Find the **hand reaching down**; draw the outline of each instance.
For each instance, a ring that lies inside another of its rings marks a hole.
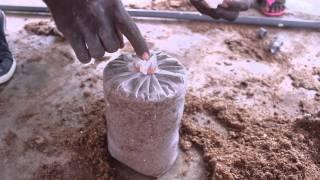
[[[52,14],[58,29],[64,34],[65,38],[69,41],[79,60],[83,63],[89,62],[91,58],[98,58],[103,56],[106,51],[111,53],[116,51],[124,46],[122,33],[127,37],[139,57],[146,60],[149,59],[149,51],[147,45],[142,36],[138,28],[126,11],[121,2],[121,0],[43,0],[48,6]]]

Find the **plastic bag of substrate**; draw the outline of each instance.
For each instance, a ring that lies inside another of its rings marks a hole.
[[[186,89],[186,72],[184,67],[175,59],[165,54],[157,52],[153,54],[149,61],[143,61],[133,55],[122,55],[116,59],[108,63],[104,71],[104,91],[105,95],[108,139],[108,148],[110,153],[114,158],[140,173],[150,176],[157,177],[165,173],[174,163],[178,156],[179,140],[179,127],[183,112]]]

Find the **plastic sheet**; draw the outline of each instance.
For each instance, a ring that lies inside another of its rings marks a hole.
[[[179,129],[184,107],[186,88],[186,73],[185,69],[177,60],[162,53],[153,53],[155,59],[157,70],[155,74],[147,74],[130,70],[137,57],[130,55],[123,55],[109,63],[104,70],[104,89],[106,105],[106,112],[108,135],[108,148],[111,155],[116,159],[137,171],[148,176],[158,177],[167,171],[173,164],[178,156],[179,140]]]

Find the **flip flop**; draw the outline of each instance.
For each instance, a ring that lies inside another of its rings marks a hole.
[[[263,14],[267,16],[273,17],[277,17],[281,16],[285,14],[285,4],[281,2],[276,1],[278,0],[262,0],[259,2],[263,1],[260,4],[260,12]]]

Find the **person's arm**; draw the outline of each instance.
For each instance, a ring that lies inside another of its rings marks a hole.
[[[206,0],[190,0],[191,4],[201,13],[205,15],[207,15],[215,19],[219,19],[222,18],[230,21],[234,21],[239,15],[240,11],[245,11],[249,9],[251,5],[251,0],[224,0],[223,4],[219,5],[217,8],[213,8],[209,6]]]
[[[132,45],[138,56],[145,60],[149,59],[149,51],[147,45],[138,28],[126,11],[121,2],[121,0],[43,0],[47,5],[51,12],[54,20],[59,30],[63,33],[65,37],[70,43],[80,61],[84,63],[89,62],[92,57],[97,58],[102,57],[106,51],[111,53],[116,51],[124,46],[122,34],[126,36]]]

